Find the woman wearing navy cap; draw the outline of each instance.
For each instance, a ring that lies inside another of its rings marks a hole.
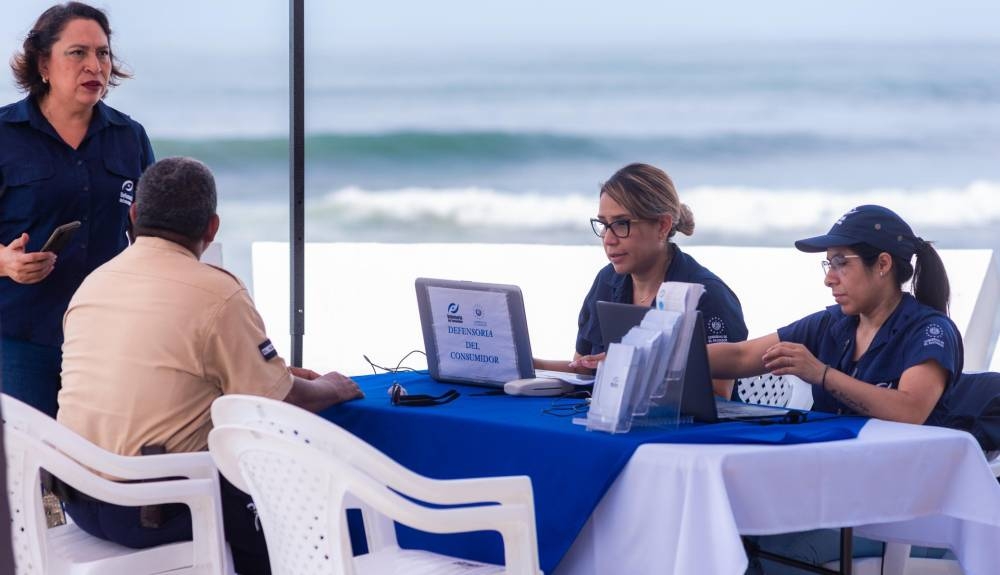
[[[827,259],[822,262],[826,284],[838,304],[804,318],[767,336],[736,344],[709,345],[709,356],[713,377],[743,377],[767,373],[795,375],[813,385],[814,410],[858,414],[895,421],[923,424],[945,390],[961,374],[963,351],[959,332],[946,314],[950,288],[943,262],[931,244],[918,237],[898,215],[882,206],[864,205],[851,210],[835,223],[828,234],[795,242],[797,249],[807,252],[825,252]],[[913,294],[903,292],[902,286],[912,278]],[[910,264],[916,254],[916,265]]]
[[[128,76],[114,57],[110,42],[111,30],[104,12],[76,1],[50,7],[37,20],[10,64],[18,85],[28,95],[23,100],[0,108],[0,313],[4,318],[2,338],[5,392],[55,417],[60,381],[62,318],[72,295],[88,273],[127,247],[128,212],[135,186],[143,170],[154,161],[152,147],[141,125],[102,102],[109,88]],[[57,227],[77,221],[81,225],[59,253],[40,250]]]
[[[950,286],[939,254],[894,212],[881,206],[865,205],[853,209],[840,218],[827,234],[798,241],[794,245],[803,252],[826,252],[826,259],[822,263],[826,283],[837,304],[793,323],[772,334],[745,342],[708,345],[712,377],[743,377],[767,373],[795,375],[813,385],[814,410],[865,415],[881,419],[923,424],[944,392],[961,375],[963,353],[961,335],[947,315]],[[822,530],[758,538],[763,549],[818,564],[838,558],[838,534]],[[881,543],[855,538],[855,557],[881,554]],[[768,563],[767,573],[799,573],[795,569]],[[912,278],[913,295],[901,289]]]

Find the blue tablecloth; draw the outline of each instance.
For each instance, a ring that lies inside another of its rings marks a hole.
[[[762,425],[754,422],[732,422],[712,424],[685,424],[675,429],[647,427],[616,435],[588,431],[570,418],[543,413],[553,406],[553,399],[482,394],[486,389],[435,382],[424,371],[356,377],[367,398],[329,408],[320,415],[347,429],[415,472],[434,478],[445,479],[526,474],[531,478],[534,492],[541,567],[546,573],[553,572],[591,513],[638,446],[644,443],[736,443],[791,444],[855,438],[867,419],[810,414],[806,423]],[[494,563],[503,563],[501,539],[497,533],[476,533],[444,536],[422,533],[400,526],[397,530],[401,547],[424,549]],[[449,404],[427,407],[392,406],[386,391],[394,381],[403,385],[410,394],[440,394],[449,389],[457,389],[462,396]]]

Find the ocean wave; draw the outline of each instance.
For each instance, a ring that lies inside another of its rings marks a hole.
[[[855,191],[828,189],[768,189],[745,187],[697,187],[682,191],[682,199],[694,212],[697,232],[752,237],[782,231],[825,230],[841,215],[857,205],[874,203],[892,207],[917,230],[988,228],[1000,221],[1000,182],[978,181],[963,187],[948,188],[898,189],[883,188]],[[429,225],[467,230],[495,228],[534,230],[556,229],[569,230],[589,230],[589,219],[596,214],[597,202],[594,193],[553,196],[538,192],[515,193],[483,188],[408,188],[388,190],[369,190],[348,186],[306,203],[309,217],[318,220],[388,225]]]
[[[306,240],[310,242],[384,242],[391,243],[444,242],[570,244],[600,244],[588,225],[597,210],[596,194],[580,193],[555,196],[539,192],[512,193],[488,188],[409,188],[376,190],[348,187],[306,201]],[[682,198],[693,210],[697,226],[693,237],[678,236],[677,241],[683,244],[789,246],[796,239],[824,232],[844,213],[854,206],[871,203],[888,206],[905,218],[919,235],[943,248],[989,248],[1000,250],[1000,238],[995,230],[1000,221],[1000,181],[981,181],[953,188],[843,190],[829,189],[768,189],[741,187],[704,187],[682,190]],[[226,200],[219,206],[223,221],[220,239],[231,248],[255,241],[287,241],[288,225],[287,203],[274,200]]]
[[[337,169],[341,166],[404,165],[415,164],[437,166],[459,162],[482,164],[513,164],[528,161],[598,159],[617,160],[650,156],[707,161],[738,158],[751,159],[780,156],[875,151],[911,150],[931,146],[925,139],[890,136],[839,135],[793,131],[766,133],[730,132],[669,136],[628,137],[599,135],[579,135],[539,132],[470,131],[445,132],[423,131],[392,131],[383,133],[321,134],[308,136],[306,140],[306,160],[319,167]],[[226,138],[157,140],[154,144],[158,156],[187,155],[197,157],[214,166],[284,166],[288,156],[287,138]]]

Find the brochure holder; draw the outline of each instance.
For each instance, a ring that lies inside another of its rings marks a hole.
[[[639,365],[641,354],[636,352],[636,346],[620,343],[611,343],[608,347],[606,357],[598,366],[590,407],[585,422],[588,430],[597,430],[613,433],[624,433],[631,429],[632,420],[631,405],[633,401],[633,395],[637,387],[635,381],[640,372]]]
[[[702,285],[665,281],[658,296],[656,309],[648,311],[640,325],[632,328],[620,343],[609,344],[605,360],[598,365],[590,408],[586,418],[579,418],[574,422],[587,425],[587,429],[616,433],[626,433],[634,426],[668,428],[679,426],[685,419],[681,412],[683,385],[692,336],[701,314],[695,309],[704,289]]]

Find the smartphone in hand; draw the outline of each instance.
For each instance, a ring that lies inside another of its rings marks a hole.
[[[66,246],[76,231],[81,225],[81,221],[74,221],[61,225],[54,230],[43,246],[40,251],[57,253]]]

